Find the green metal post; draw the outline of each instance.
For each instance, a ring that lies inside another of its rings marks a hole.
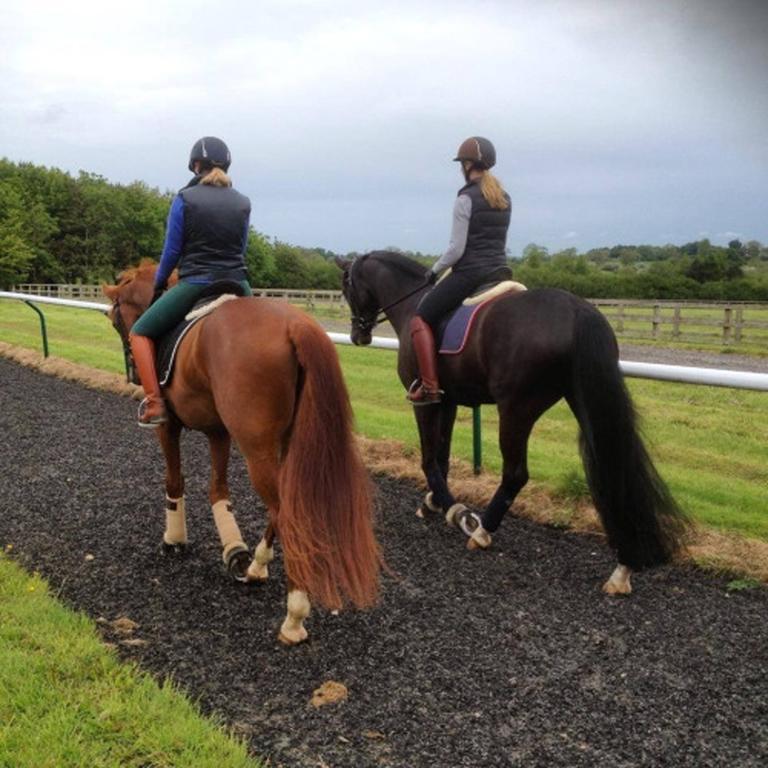
[[[49,350],[47,330],[45,317],[42,311],[34,304],[30,301],[24,299],[24,303],[33,309],[38,315],[40,319],[44,358],[49,356]]]
[[[474,474],[479,475],[482,469],[482,437],[481,414],[481,406],[474,406],[472,418],[473,424],[473,454]]]

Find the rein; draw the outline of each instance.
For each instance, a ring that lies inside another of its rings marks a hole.
[[[427,286],[423,283],[413,290],[407,293],[396,300],[376,310],[372,318],[366,318],[353,314],[350,320],[364,333],[369,333],[376,326],[386,319],[386,312],[409,298],[422,291]],[[368,258],[368,253],[360,258],[355,260],[350,267],[348,275],[349,280],[350,296],[353,289],[352,271],[356,263],[361,262]]]
[[[122,344],[127,376],[130,382],[135,383],[137,378],[135,368],[135,363],[128,339],[128,330],[125,325],[120,309],[120,300],[118,296],[113,303],[113,323],[120,337]]]

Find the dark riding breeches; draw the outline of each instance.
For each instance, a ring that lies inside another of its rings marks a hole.
[[[453,272],[443,279],[429,292],[424,296],[417,307],[416,314],[431,326],[434,330],[442,317],[455,308],[479,286],[488,281],[493,272],[484,269],[468,271]]]

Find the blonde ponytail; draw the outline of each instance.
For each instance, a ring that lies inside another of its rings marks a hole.
[[[212,167],[202,178],[199,183],[203,185],[210,185],[220,187],[232,187],[232,182],[228,175],[220,168],[216,167]]]
[[[484,198],[491,207],[498,210],[506,210],[509,206],[509,201],[505,195],[503,187],[498,179],[487,170],[484,171],[480,181],[480,188]]]

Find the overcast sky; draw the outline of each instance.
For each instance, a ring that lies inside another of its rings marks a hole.
[[[499,158],[496,171],[514,200],[508,245],[514,255],[531,240],[554,249],[628,243],[679,243],[703,237],[722,243],[736,236],[768,242],[768,0],[577,0],[526,2],[284,0],[145,2],[0,0],[0,155],[77,172],[81,168],[123,183],[138,179],[166,190],[186,184],[188,151],[200,135],[219,135],[231,146],[234,184],[253,199],[252,225],[260,231],[296,244],[359,252],[389,245],[437,253],[447,245],[453,200],[461,181],[453,156],[461,140],[476,133],[495,141]]]

